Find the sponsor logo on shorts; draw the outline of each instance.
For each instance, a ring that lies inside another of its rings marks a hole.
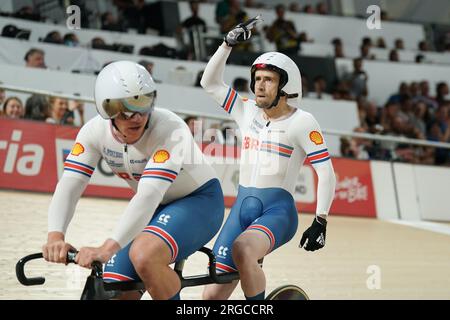
[[[165,225],[167,225],[171,216],[166,214],[161,214],[158,219],[158,223]]]
[[[227,251],[230,249],[228,247],[220,246],[218,251],[218,255],[224,257],[228,256],[227,255]]]

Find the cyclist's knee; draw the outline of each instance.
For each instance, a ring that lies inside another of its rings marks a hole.
[[[239,239],[237,239],[233,244],[232,251],[233,261],[237,264],[241,264],[248,261],[252,260],[256,260],[256,257],[254,257],[254,251],[251,245],[248,241]]]
[[[161,248],[161,244],[155,242],[148,239],[138,237],[133,243],[130,249],[129,253],[129,257],[134,267],[138,273],[147,272],[154,269],[158,267],[158,265],[164,266],[169,264],[170,260],[169,256],[165,254],[165,248]]]

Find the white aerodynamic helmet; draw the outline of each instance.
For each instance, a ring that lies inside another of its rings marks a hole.
[[[280,80],[277,97],[271,107],[277,105],[280,96],[287,96],[290,103],[295,104],[298,108],[302,95],[302,82],[299,68],[293,60],[284,54],[277,52],[268,52],[259,56],[252,65],[251,70],[251,82],[250,87],[253,93],[255,93],[255,74],[257,70],[263,69],[275,71],[280,75]]]
[[[118,61],[109,64],[102,69],[98,75],[96,80],[94,93],[97,111],[104,119],[113,119],[121,113],[150,113],[153,109],[156,98],[156,86],[149,72],[142,66],[137,63],[130,61]]]

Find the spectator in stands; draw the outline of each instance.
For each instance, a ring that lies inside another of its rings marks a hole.
[[[414,81],[412,81],[409,86],[409,96],[413,99],[417,98],[419,95],[420,94],[420,90],[418,82]]]
[[[21,19],[31,20],[34,21],[41,21],[42,19],[40,15],[40,14],[35,12],[32,6],[29,6],[27,5],[22,7],[15,13],[14,13],[13,17]]]
[[[244,7],[249,8],[264,8],[264,4],[262,3],[256,2],[253,0],[245,0],[244,3]]]
[[[354,70],[347,78],[350,83],[350,91],[352,95],[355,99],[362,96],[367,97],[368,95],[368,87],[367,85],[368,77],[367,73],[363,69],[363,59],[359,58],[353,59],[353,66]]]
[[[275,42],[278,51],[288,55],[297,54],[300,48],[300,44],[298,35],[295,26],[293,22],[284,18],[285,13],[285,9],[284,5],[280,4],[275,7],[277,18],[269,28],[267,29],[266,34],[267,39],[271,42]]]
[[[334,47],[334,57],[337,58],[344,58],[345,56],[343,50],[343,46],[342,42],[340,38],[334,38],[332,41],[332,43]]]
[[[100,37],[94,37],[91,41],[91,47],[94,49],[104,49],[106,47],[106,43],[104,39]]]
[[[429,82],[425,80],[424,80],[419,83],[419,94],[412,100],[415,102],[421,101],[425,103],[427,107],[427,109],[435,110],[438,108],[438,103],[430,96],[429,91]]]
[[[145,60],[141,60],[137,62],[139,63],[138,64],[142,65],[152,76],[155,83],[161,83],[162,81],[155,78],[154,73],[153,75],[154,67],[154,63],[153,61]]]
[[[409,138],[418,138],[415,132],[414,127],[407,123],[401,116],[397,115],[392,120],[390,130],[385,131],[384,133],[393,136]],[[416,159],[415,148],[408,144],[388,143],[391,147],[391,155],[394,160],[413,163],[418,161]]]
[[[75,123],[75,111],[78,113],[80,121],[79,126],[83,126],[85,122],[84,115],[84,104],[82,101],[78,100],[69,100],[68,103],[68,110],[65,115],[66,121],[64,121],[68,124],[70,124],[74,125]],[[81,95],[77,93],[73,94],[76,96],[80,96]]]
[[[46,43],[59,44],[63,44],[63,39],[59,31],[50,31],[46,36],[42,41],[42,42]]]
[[[333,96],[327,93],[326,94],[326,90],[327,84],[325,79],[323,76],[319,75],[314,78],[314,92],[309,93],[308,96],[310,98],[320,99],[327,100],[331,100]]]
[[[411,123],[420,133],[422,137],[426,137],[427,134],[426,129],[427,131],[426,124],[428,119],[429,121],[430,116],[429,115],[429,110],[426,105],[425,102],[421,101],[417,101],[413,106],[413,114],[411,118]]]
[[[299,3],[297,2],[291,2],[289,5],[289,11],[291,12],[298,13],[302,11]]]
[[[299,46],[300,48],[301,46],[301,44],[305,42],[306,43],[313,43],[314,41],[314,39],[309,38],[306,32],[300,32],[298,36]]]
[[[361,42],[362,45],[368,45],[370,49],[371,48],[372,48],[373,45],[372,40],[370,37],[364,37]]]
[[[342,156],[356,159],[361,160],[366,160],[371,159],[370,152],[373,147],[373,142],[370,140],[362,138],[353,137],[349,140],[348,138],[341,138],[341,152]],[[358,127],[354,129],[354,133],[367,133],[366,128]]]
[[[391,95],[388,100],[388,103],[399,103],[403,95],[409,95],[409,88],[407,83],[405,82],[401,82],[397,93]]]
[[[333,99],[338,100],[355,100],[354,96],[351,93],[350,89],[351,85],[349,81],[350,80],[345,80],[338,82],[338,83],[335,88],[333,94]]]
[[[79,40],[76,34],[72,33],[68,33],[64,36],[63,41],[64,45],[71,47],[78,47],[79,45]]]
[[[49,117],[45,121],[48,123],[63,125],[68,124],[73,126],[74,121],[73,117],[70,117],[70,113],[68,109],[68,101],[65,99],[57,97],[50,97],[49,101],[50,105],[50,110]]]
[[[424,52],[429,51],[429,46],[427,42],[427,41],[424,40],[419,42],[418,47],[419,51],[423,51]]]
[[[379,48],[386,48],[386,46],[384,38],[380,37],[377,40],[377,42],[376,47]]]
[[[108,12],[104,12],[101,16],[101,29],[104,30],[120,32],[125,32],[126,30],[122,22],[117,19],[111,12],[107,11]]]
[[[3,115],[7,117],[12,119],[16,119],[23,118],[25,113],[25,112],[22,101],[17,97],[9,97],[3,104]]]
[[[450,121],[448,113],[448,105],[442,105],[437,109],[435,116],[435,120],[430,124],[430,128],[428,134],[427,139],[431,141],[442,142],[450,142],[450,127],[449,123]],[[450,152],[448,149],[436,148],[435,153],[435,165],[443,164],[449,161],[450,157]]]
[[[201,19],[199,15],[199,1],[189,1],[189,4],[191,12],[191,16],[184,20],[181,24],[182,27],[186,29],[197,28],[203,32],[207,32],[207,26],[205,20]]]
[[[394,48],[397,50],[404,50],[404,43],[402,39],[400,38],[396,38],[394,44]]]
[[[116,5],[119,12],[119,21],[124,21],[124,28],[126,29],[130,28],[137,29],[138,33],[145,34],[147,28],[147,24],[146,19],[147,10],[145,10],[145,0],[115,0],[112,2]]]
[[[247,21],[249,18],[246,12],[242,9],[239,0],[231,0],[225,1],[229,5],[223,8],[227,10],[216,11],[216,17],[220,17],[218,19],[220,27],[220,31],[222,34],[226,34],[238,24]],[[246,42],[242,42],[234,46],[234,51],[240,51],[253,52],[254,50],[252,42],[248,41]],[[257,30],[253,28],[252,33],[254,35],[258,34]],[[220,2],[217,7],[219,10],[219,6],[224,2]],[[217,12],[221,12],[219,16],[217,16]]]
[[[312,5],[308,4],[304,6],[303,11],[305,13],[309,14],[313,14],[315,13],[314,8]]]
[[[381,125],[383,128],[383,133],[387,133],[391,131],[392,125],[394,118],[398,116],[399,112],[399,104],[396,102],[387,102],[385,106],[382,110],[381,117]]]
[[[234,79],[233,84],[233,89],[241,93],[250,93],[249,84],[247,79],[240,77],[238,77]]]
[[[449,87],[447,83],[443,82],[440,82],[436,84],[436,102],[440,105],[444,104],[446,101],[450,100],[449,91]]]
[[[217,24],[218,24],[220,28],[220,32],[223,33],[227,31],[222,31],[221,27],[223,23],[223,22],[230,13],[231,7],[234,6],[238,6],[240,5],[235,3],[239,1],[227,0],[220,0],[222,1],[218,1],[215,10],[215,20]]]
[[[41,121],[45,121],[48,116],[49,118],[50,110],[50,106],[47,97],[40,95],[34,94],[28,98],[25,104],[25,118],[27,119]]]
[[[182,45],[188,60],[192,60],[194,56],[194,41],[195,37],[198,37],[198,34],[207,33],[207,27],[206,23],[203,19],[199,17],[199,1],[189,1],[190,8],[191,12],[191,16],[186,19],[177,27],[176,31],[176,35]],[[185,31],[187,34],[189,43],[185,43],[185,38],[183,35]]]
[[[365,124],[367,125],[368,131],[369,133],[376,134],[381,132],[382,131],[381,122],[381,114],[380,110],[375,103],[374,103],[370,101],[365,101],[364,105],[366,112]]]
[[[398,115],[402,118],[407,125],[411,124],[412,119],[414,116],[413,107],[413,103],[410,95],[405,95],[401,97],[400,104],[400,110]]]
[[[5,90],[2,88],[0,88],[0,104],[1,106],[4,102],[6,98]]]
[[[220,31],[223,35],[224,34],[231,30],[235,25],[239,23],[240,20],[245,20],[246,14],[241,8],[239,0],[224,0],[217,3],[215,14],[216,21],[219,25]]]
[[[189,116],[184,119],[184,120],[186,124],[187,124],[192,135],[193,136],[195,136],[195,128],[196,128],[195,124],[198,120],[198,117],[194,116]]]
[[[35,48],[31,48],[26,54],[24,58],[26,62],[26,67],[39,68],[47,68],[45,64],[45,53],[43,50]]]
[[[373,60],[375,59],[375,55],[370,53],[370,51],[371,45],[367,43],[366,44],[362,44],[360,47],[360,57],[363,59]]]
[[[327,5],[323,2],[321,2],[316,5],[316,13],[322,15],[327,15],[329,14]]]
[[[389,54],[389,61],[394,62],[399,62],[399,57],[398,52],[394,49],[392,49]]]
[[[423,63],[423,62],[425,58],[425,56],[421,54],[417,54],[419,55],[416,55],[415,60],[416,63]]]

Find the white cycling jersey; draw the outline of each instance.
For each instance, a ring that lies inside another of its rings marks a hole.
[[[122,247],[128,243],[147,225],[159,204],[164,204],[187,196],[208,181],[217,177],[215,171],[206,161],[200,149],[194,140],[187,126],[181,118],[167,110],[155,108],[150,118],[148,125],[140,139],[135,144],[124,144],[116,134],[112,122],[98,116],[92,119],[81,128],[77,136],[75,144],[65,162],[63,175],[57,187],[49,209],[49,231],[59,231],[65,233],[75,209],[76,204],[94,171],[99,160],[102,156],[115,174],[126,181],[135,192],[120,221],[112,238],[118,242]]]
[[[333,200],[335,183],[334,172],[326,144],[319,125],[313,115],[300,109],[295,108],[293,113],[281,118],[269,121],[266,117],[263,109],[259,108],[253,100],[241,97],[236,91],[224,84],[223,79],[224,68],[231,49],[222,44],[211,59],[204,72],[201,84],[206,90],[238,124],[242,138],[239,184],[245,187],[268,188],[283,188],[293,195],[300,168],[307,157],[319,176],[317,214],[327,214]]]

